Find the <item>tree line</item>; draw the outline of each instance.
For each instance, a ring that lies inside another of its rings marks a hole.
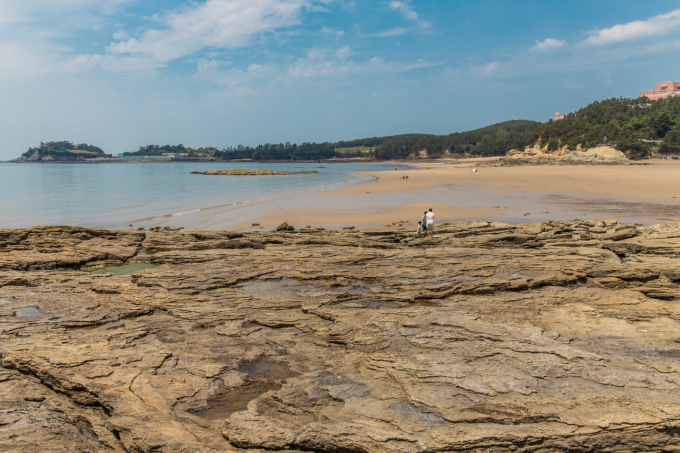
[[[524,134],[534,129],[542,123],[525,120],[512,120],[469,131],[440,136],[436,135],[427,135],[413,136],[386,142],[375,152],[375,158],[385,160],[414,158],[422,151],[426,151],[429,158],[436,158],[448,155],[459,155],[470,154],[480,156],[498,156],[503,155],[512,148],[516,140]]]

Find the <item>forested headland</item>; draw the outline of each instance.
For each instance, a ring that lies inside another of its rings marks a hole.
[[[74,144],[69,141],[53,141],[51,142],[41,142],[40,146],[34,148],[30,148],[20,156],[20,160],[34,161],[38,162],[43,161],[69,161],[89,159],[103,157],[107,157],[103,150],[97,146],[85,144]]]
[[[557,121],[551,120],[520,136],[513,147],[522,150],[529,146],[546,147],[548,151],[555,151],[565,147],[570,150],[576,150],[579,146],[583,149],[592,148],[605,142],[633,158],[645,158],[657,153],[680,153],[680,97],[672,97],[653,101],[644,98],[614,98],[592,103],[578,111],[567,114],[565,118]]]

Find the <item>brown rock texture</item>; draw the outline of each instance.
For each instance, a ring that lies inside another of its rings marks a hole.
[[[414,239],[413,232],[301,229],[291,232],[180,231],[164,232],[115,231],[60,226],[0,231],[0,451],[43,452],[220,452],[224,451],[417,452],[513,452],[680,451],[680,224],[646,226],[577,220],[516,225],[484,222],[460,222],[440,226],[433,239]]]

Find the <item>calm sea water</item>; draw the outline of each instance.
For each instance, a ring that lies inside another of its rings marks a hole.
[[[371,177],[353,174],[358,171],[369,172],[394,169],[394,164],[339,164],[177,163],[53,164],[22,164],[0,163],[0,228],[19,228],[40,225],[75,225],[88,227],[119,228],[132,223],[138,224],[205,209],[251,203],[266,206],[273,206],[268,200],[280,199],[282,195],[291,195],[342,187],[364,182]],[[195,175],[190,172],[244,167],[248,168],[292,171],[315,170],[318,174],[304,175],[236,177]],[[320,164],[327,168],[314,168]]]

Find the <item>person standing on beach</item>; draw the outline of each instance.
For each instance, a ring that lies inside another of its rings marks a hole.
[[[425,214],[427,226],[427,232],[430,237],[433,237],[434,231],[434,214],[432,210],[432,207],[428,210],[430,211]]]
[[[427,216],[427,211],[424,211],[424,213],[421,219],[422,223],[423,231],[426,237],[428,235],[427,226],[427,219],[426,214]]]

